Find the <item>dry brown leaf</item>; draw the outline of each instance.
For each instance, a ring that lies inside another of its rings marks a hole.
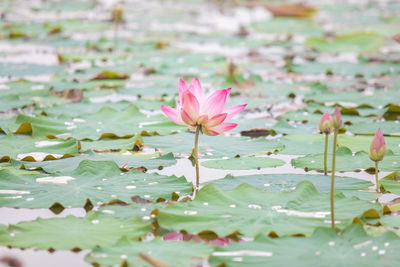
[[[5,256],[1,258],[0,257],[0,262],[2,267],[4,263],[4,266],[17,267],[21,267],[23,266],[22,262],[18,259],[11,256]]]
[[[297,17],[306,18],[311,16],[316,12],[316,8],[309,6],[308,6],[301,4],[284,4],[282,5],[266,5],[265,8],[271,12],[276,17]]]
[[[122,79],[128,79],[130,76],[127,74],[122,73],[122,74],[116,72],[105,70],[94,77],[90,80],[102,80],[117,79],[121,80]]]
[[[68,102],[77,103],[81,101],[83,97],[83,93],[82,90],[76,89],[68,89],[70,90],[65,90],[58,92],[51,92],[50,95],[53,96],[54,96],[67,99],[70,101]]]
[[[270,131],[266,129],[260,128],[256,128],[254,129],[247,130],[245,131],[241,131],[241,135],[244,136],[248,136],[252,138],[256,138],[264,136],[266,136],[270,135]]]
[[[397,33],[394,37],[393,35],[393,39],[397,42],[400,43],[400,33],[398,35]]]

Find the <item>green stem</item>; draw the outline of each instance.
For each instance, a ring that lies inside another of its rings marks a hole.
[[[327,158],[328,144],[328,140],[329,134],[325,134],[325,141],[324,156],[324,174],[326,177],[327,173]]]
[[[114,51],[116,51],[118,46],[118,22],[114,22]]]
[[[379,194],[380,191],[379,185],[378,172],[378,161],[375,161],[375,171],[376,185],[376,189]]]
[[[195,145],[194,149],[195,159],[196,177],[196,190],[198,190],[199,186],[199,171],[198,154],[198,143],[199,133],[201,129],[201,125],[197,125],[196,129],[195,140]]]
[[[332,229],[335,229],[335,224],[334,205],[334,195],[335,177],[335,169],[336,153],[337,141],[338,129],[335,129],[334,134],[333,152],[332,159],[332,167],[331,186],[331,213]]]

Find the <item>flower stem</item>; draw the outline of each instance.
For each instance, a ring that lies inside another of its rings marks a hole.
[[[139,256],[145,261],[151,265],[155,267],[169,267],[169,265],[163,263],[151,257],[147,254],[143,253],[139,253]]]
[[[328,143],[328,139],[329,135],[327,134],[325,134],[325,142],[324,157],[324,174],[326,177],[327,173],[327,157]]]
[[[118,45],[118,22],[114,22],[114,49],[116,52]]]
[[[332,229],[335,229],[335,224],[334,205],[334,195],[335,177],[335,168],[336,154],[337,140],[338,130],[340,129],[335,129],[334,134],[333,152],[332,159],[332,167],[331,186],[331,213]]]
[[[196,177],[196,190],[198,190],[199,186],[199,171],[198,154],[198,143],[199,133],[201,129],[201,125],[197,125],[196,129],[195,138],[195,145],[194,149],[195,159]]]
[[[380,191],[379,187],[378,172],[378,161],[375,161],[375,171],[376,185],[376,189],[379,194]]]

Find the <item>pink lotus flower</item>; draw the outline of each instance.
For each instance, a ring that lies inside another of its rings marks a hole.
[[[336,105],[332,118],[333,128],[335,129],[339,129],[342,123],[341,113],[339,108]]]
[[[203,90],[197,77],[192,80],[192,81],[188,89],[183,79],[180,79],[179,88],[179,98],[175,109],[167,105],[163,105],[161,108],[168,118],[170,118],[174,123],[182,125],[188,125],[190,130],[194,130],[199,126],[202,133],[207,135],[214,136],[226,131],[228,131],[236,127],[237,123],[232,123],[226,122],[245,108],[247,104],[224,108],[225,103],[230,93],[231,89],[218,90],[209,96],[205,97]]]
[[[386,144],[382,133],[380,129],[378,129],[375,134],[370,146],[369,155],[369,156],[372,161],[380,161],[383,159],[386,152]]]
[[[332,130],[333,125],[332,122],[332,118],[329,113],[330,112],[326,111],[321,118],[319,124],[319,129],[322,133],[329,134]]]

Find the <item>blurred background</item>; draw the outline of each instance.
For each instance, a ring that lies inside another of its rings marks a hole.
[[[231,98],[230,102],[250,103],[246,111],[261,112],[258,116],[268,120],[256,121],[239,129],[273,126],[283,113],[304,107],[302,99],[322,103],[347,102],[333,92],[354,91],[366,96],[376,89],[397,87],[400,68],[399,21],[400,2],[385,0],[315,0],[301,1],[221,0],[131,1],[81,0],[63,1],[34,1],[2,0],[0,4],[1,19],[0,28],[0,76],[1,88],[14,90],[0,90],[0,114],[7,119],[19,113],[39,114],[45,110],[50,115],[60,114],[54,106],[69,103],[84,103],[99,104],[79,108],[92,112],[97,110],[105,103],[120,110],[133,101],[142,109],[158,112],[163,103],[173,104],[179,77],[189,81],[195,76],[199,77],[204,87],[210,90],[231,87],[233,95],[240,95],[243,100]],[[383,100],[377,107],[387,103]]]

